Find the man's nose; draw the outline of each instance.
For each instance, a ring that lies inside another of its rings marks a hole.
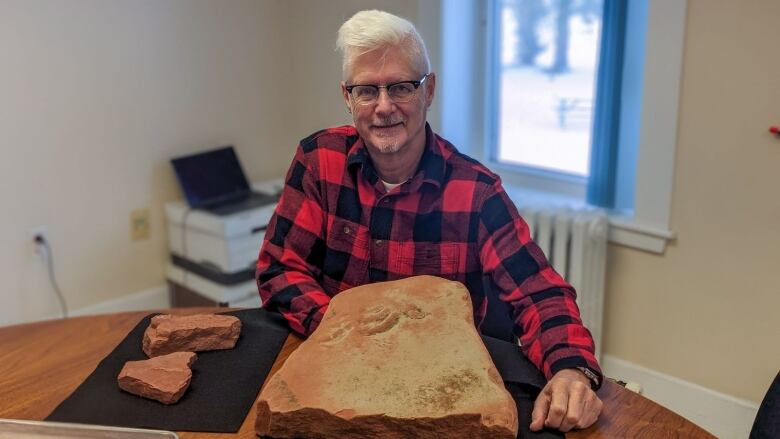
[[[395,109],[395,105],[393,101],[388,94],[387,89],[381,88],[378,95],[375,109],[375,113],[384,114],[392,113]]]

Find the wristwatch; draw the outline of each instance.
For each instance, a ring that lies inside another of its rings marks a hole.
[[[590,369],[586,367],[576,367],[576,369],[582,372],[591,383],[591,387],[593,390],[598,389],[600,385],[600,381],[599,376]]]

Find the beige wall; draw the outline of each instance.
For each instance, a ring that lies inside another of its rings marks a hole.
[[[295,48],[292,60],[293,66],[289,78],[295,85],[288,97],[294,101],[295,109],[291,122],[292,131],[296,133],[298,140],[318,130],[326,127],[351,123],[351,118],[346,110],[339,85],[342,79],[341,59],[335,44],[338,29],[343,22],[360,10],[377,8],[402,16],[412,21],[416,21],[418,12],[417,0],[331,0],[327,1],[307,0],[291,0],[291,34],[290,46]]]
[[[167,162],[168,157],[224,143],[235,143],[252,179],[279,176],[286,170],[296,141],[319,127],[350,122],[339,100],[340,64],[333,51],[337,26],[358,9],[377,6],[417,21],[419,12],[437,7],[415,1],[302,0],[226,1],[25,1],[0,2],[0,149],[0,195],[4,227],[0,228],[0,324],[55,315],[55,299],[25,236],[30,227],[47,224],[56,255],[60,282],[72,307],[83,306],[162,284],[166,258],[161,202],[180,196]],[[780,61],[777,57],[779,3],[775,1],[690,0],[684,67],[672,226],[679,236],[662,257],[616,246],[610,247],[605,353],[732,395],[758,402],[780,365],[776,317],[780,304],[780,198],[776,193],[780,183],[780,141],[766,134],[767,125],[780,123]],[[137,243],[129,241],[128,213],[139,206],[152,208],[152,240]],[[437,70],[439,46],[429,40],[439,29],[423,28]]]
[[[0,230],[0,324],[57,316],[58,305],[47,280],[45,268],[33,253],[26,231],[32,227],[46,225],[54,251],[58,280],[72,309],[164,284],[163,267],[167,260],[162,203],[181,196],[168,163],[169,157],[224,144],[235,144],[252,178],[279,176],[288,165],[297,137],[286,129],[291,106],[280,84],[286,79],[292,63],[281,39],[287,35],[288,7],[285,0],[244,1],[172,0],[103,1],[99,0],[6,0],[0,3],[0,202],[3,220]],[[129,211],[144,207],[151,209],[152,239],[131,243],[129,229]]]
[[[780,5],[777,1],[689,0],[671,226],[679,236],[662,257],[615,246],[610,247],[605,336],[605,353],[741,398],[759,402],[780,367],[780,328],[777,323],[780,312],[780,153],[780,141],[767,133],[768,125],[780,123],[780,58],[775,56],[780,38]]]
[[[7,0],[0,3],[0,149],[0,202],[4,214],[0,231],[0,325],[58,316],[59,309],[44,266],[34,253],[27,230],[46,225],[53,248],[58,279],[71,310],[163,285],[167,257],[163,202],[182,197],[168,162],[171,157],[225,144],[235,144],[250,179],[280,177],[286,171],[298,140],[320,128],[350,122],[340,98],[340,61],[334,49],[337,27],[357,10],[379,8],[416,20],[418,1],[308,0],[154,0],[108,1]],[[136,208],[150,208],[152,239],[139,242],[130,241],[129,213]]]

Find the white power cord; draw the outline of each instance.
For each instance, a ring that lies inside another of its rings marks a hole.
[[[66,318],[68,314],[67,307],[64,297],[61,290],[58,285],[55,274],[54,267],[53,254],[49,243],[43,234],[39,234],[34,237],[34,241],[36,245],[36,250],[41,257],[47,264],[49,279],[56,294],[59,301],[62,313],[62,318]]]

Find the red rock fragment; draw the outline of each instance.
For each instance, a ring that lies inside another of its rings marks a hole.
[[[117,380],[121,389],[133,394],[158,401],[164,404],[172,404],[177,402],[184,394],[191,382],[192,374],[190,367],[198,357],[194,352],[176,352],[171,354],[155,357],[147,360],[137,361],[128,361],[119,373]]]
[[[516,407],[475,328],[469,292],[462,284],[431,276],[419,276],[402,280],[364,285],[344,291],[332,298],[328,309],[317,330],[292,353],[280,369],[265,384],[258,399],[255,430],[258,435],[279,438],[361,439],[366,438],[402,439],[415,438],[448,438],[515,439],[518,428]]]
[[[163,314],[152,317],[150,325],[144,333],[143,344],[143,350],[149,358],[174,352],[192,352],[223,349],[231,349],[235,346],[241,331],[241,321],[235,316],[207,314],[180,316]]]

